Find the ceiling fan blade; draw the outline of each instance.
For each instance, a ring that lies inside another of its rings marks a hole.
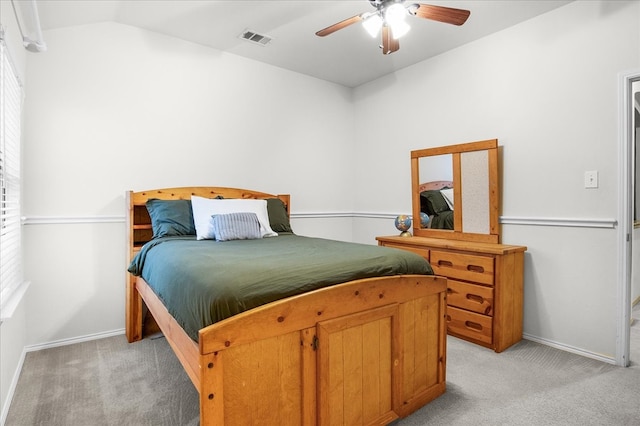
[[[386,55],[394,52],[399,49],[399,41],[393,37],[392,33],[391,28],[385,25],[382,29],[382,53]]]
[[[465,23],[470,14],[469,10],[458,9],[440,6],[421,4],[413,4],[408,8],[409,12],[421,18],[428,19],[451,24],[460,26]]]
[[[316,32],[316,35],[322,37],[326,36],[355,23],[360,22],[363,18],[361,14],[346,19]]]

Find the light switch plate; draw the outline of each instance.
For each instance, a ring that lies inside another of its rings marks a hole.
[[[585,188],[598,188],[598,171],[585,171],[584,176],[584,182]]]

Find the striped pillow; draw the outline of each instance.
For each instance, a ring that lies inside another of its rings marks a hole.
[[[211,232],[216,240],[223,241],[249,239],[258,239],[262,238],[259,221],[257,215],[251,212],[238,212],[232,213],[215,215],[211,216],[210,225]]]

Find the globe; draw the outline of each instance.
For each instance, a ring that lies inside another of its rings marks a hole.
[[[428,215],[426,213],[422,212],[420,212],[420,220],[421,228],[428,228],[430,219]]]
[[[412,221],[410,216],[406,215],[400,215],[396,217],[395,222],[395,226],[401,233],[400,235],[404,236],[408,236],[411,234],[407,232],[411,227]]]

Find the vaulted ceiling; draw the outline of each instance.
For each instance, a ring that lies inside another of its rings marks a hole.
[[[371,38],[359,22],[325,37],[316,37],[315,32],[339,21],[375,9],[367,0],[311,1],[307,0],[259,1],[117,0],[37,0],[42,30],[47,30],[85,24],[112,21],[168,35],[349,87],[354,87],[442,53],[570,3],[566,0],[420,1],[429,4],[470,10],[471,14],[466,23],[460,27],[439,22],[412,17],[407,18],[412,28],[400,41],[400,50],[389,55],[382,55],[379,40]],[[246,29],[273,39],[266,46],[250,42],[239,37]]]

